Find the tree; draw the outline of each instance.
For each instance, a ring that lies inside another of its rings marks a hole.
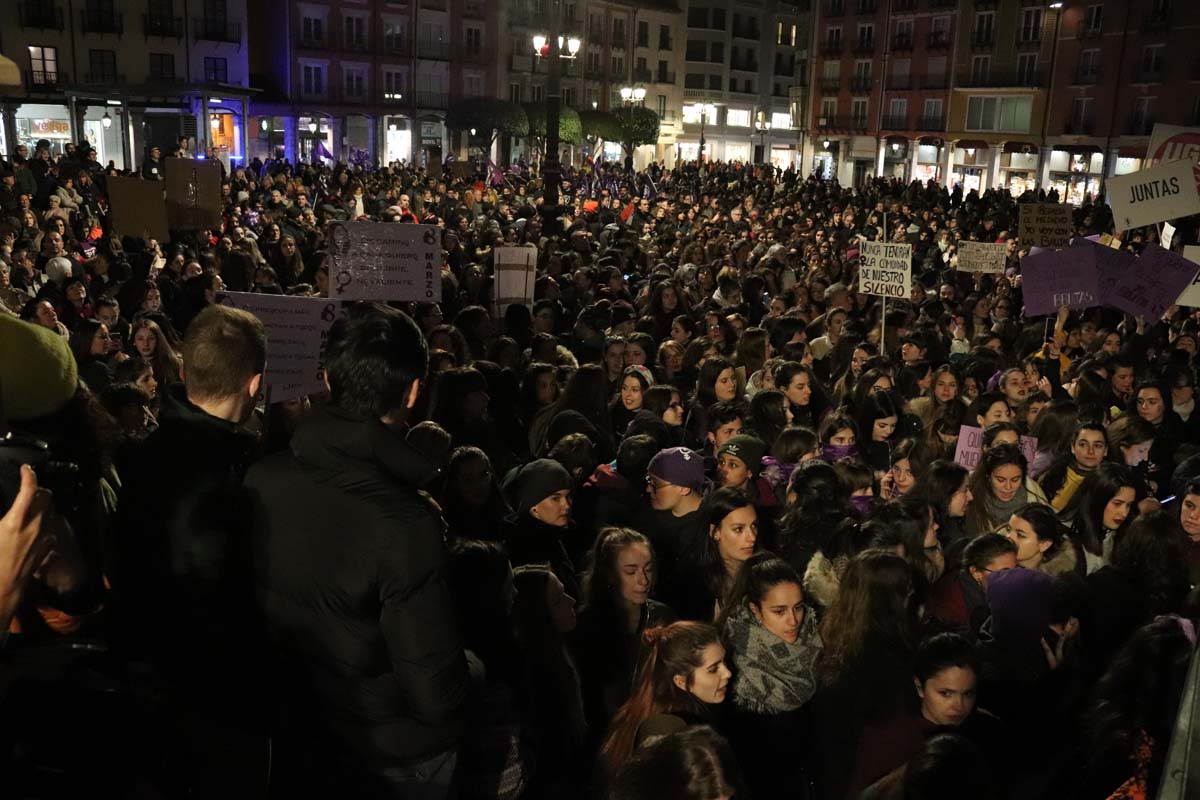
[[[640,145],[657,143],[660,129],[660,117],[653,111],[641,106],[634,106],[615,113],[621,129],[619,140],[625,150],[627,161],[632,158],[633,151]]]
[[[610,141],[620,141],[622,132],[622,125],[613,113],[607,111],[586,109],[579,112],[583,135],[592,138]]]
[[[445,123],[448,129],[461,131],[475,129],[477,135],[486,134],[488,138],[486,149],[490,150],[497,136],[501,134],[517,137],[529,136],[529,120],[525,111],[520,105],[499,99],[484,97],[475,97],[462,100],[452,106],[448,110]]]
[[[544,150],[545,140],[547,133],[547,103],[539,101],[523,105],[529,120],[529,136],[539,150]],[[578,144],[582,138],[582,126],[580,113],[568,106],[560,106],[559,121],[559,134],[560,142],[568,144]]]

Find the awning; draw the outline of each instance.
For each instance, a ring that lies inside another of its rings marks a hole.
[[[22,86],[21,72],[14,61],[6,57],[0,56],[0,88],[18,88]]]
[[[945,143],[943,138],[935,136],[922,136],[918,141],[919,145],[938,147],[942,147]]]
[[[990,146],[988,142],[984,140],[960,140],[954,144],[958,149],[969,149],[984,150],[989,149]]]
[[[1006,142],[1003,147],[1002,152],[1006,154],[1015,154],[1019,153],[1030,154],[1035,154],[1039,152],[1039,147],[1033,143],[1029,142]]]
[[[1102,152],[1100,147],[1093,145],[1081,145],[1055,145],[1053,149],[1059,151],[1066,152],[1073,155],[1092,155]]]

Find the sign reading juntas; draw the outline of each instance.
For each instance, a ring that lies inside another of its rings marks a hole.
[[[1064,203],[1024,203],[1020,205],[1019,236],[1022,244],[1050,248],[1064,248],[1068,245],[1073,229],[1071,207]]]
[[[1111,295],[1105,299],[1108,305],[1136,316],[1141,314],[1149,323],[1158,320],[1168,307],[1176,303],[1181,293],[1195,280],[1198,266],[1176,253],[1151,244],[1145,247],[1141,255],[1133,259],[1132,268],[1122,272]]]
[[[164,200],[162,182],[129,177],[112,176],[106,179],[114,230],[123,235],[140,235],[144,233],[164,243],[170,239],[166,206]]]
[[[1176,305],[1194,308],[1200,308],[1200,272],[1177,298]],[[1200,268],[1200,246],[1185,246],[1183,256],[1187,260],[1195,264]]]
[[[896,298],[908,298],[910,289],[911,277],[911,245],[876,242],[862,242],[860,254],[859,292],[869,295]]]
[[[538,253],[536,245],[494,247],[495,274],[495,302],[494,315],[498,318],[502,318],[507,307],[513,304],[532,305],[534,294]]]
[[[267,338],[267,358],[264,381],[269,388],[271,402],[287,401],[326,391],[323,358],[328,331],[341,312],[341,305],[338,300],[269,294],[226,292],[217,295],[216,302],[251,313],[263,323]]]
[[[981,457],[983,429],[973,426],[960,426],[954,458],[954,462],[970,470],[976,467]],[[1033,463],[1037,448],[1037,438],[1028,436],[1021,436],[1019,440],[1019,447],[1026,459],[1027,463]]]
[[[990,243],[961,240],[957,244],[957,270],[962,272],[985,273],[1003,273],[1006,267],[1007,253],[1007,243]]]
[[[331,290],[336,298],[344,300],[363,300],[437,302],[441,301],[441,273],[442,253],[441,230],[437,226],[359,221],[334,224],[330,236],[334,266],[331,276]]]
[[[1044,250],[1038,253],[1025,256],[1021,261],[1021,284],[1026,316],[1053,314],[1059,307],[1086,308],[1098,305],[1099,292],[1096,259],[1096,252],[1099,248],[1092,246],[1077,246],[1058,251]]]
[[[1107,198],[1113,213],[1115,227],[1124,230],[1200,213],[1200,199],[1194,165],[1189,161],[1172,161],[1147,169],[1108,179]]]

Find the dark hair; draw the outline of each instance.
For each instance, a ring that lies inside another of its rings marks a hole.
[[[1046,451],[1059,455],[1069,452],[1073,440],[1074,426],[1078,419],[1079,408],[1073,400],[1065,399],[1052,399],[1048,405],[1041,411],[1030,432],[1038,440],[1038,451]]]
[[[825,461],[811,460],[796,467],[789,478],[788,495],[795,494],[779,524],[777,535],[777,552],[798,570],[804,569],[813,553],[825,549],[830,539],[834,536],[841,521],[854,516],[849,503],[849,492],[835,469]]]
[[[915,623],[915,610],[909,602],[912,590],[912,571],[907,561],[891,552],[880,550],[867,550],[852,558],[843,576],[835,599],[821,622],[821,633],[825,648],[819,666],[822,682],[826,685],[851,675],[870,642],[886,647],[896,653],[906,655],[912,652]]]
[[[800,574],[786,561],[768,551],[759,551],[746,560],[726,600],[716,624],[717,628],[723,630],[730,615],[735,609],[743,604],[761,606],[766,597],[774,587],[782,583],[792,583],[802,588],[803,584]]]
[[[900,417],[900,412],[890,394],[885,391],[871,391],[862,401],[855,410],[855,415],[858,432],[866,440],[859,443],[860,450],[865,450],[873,441],[873,434],[874,424],[877,420],[889,417],[896,417],[898,424]],[[895,440],[897,425],[887,441]]]
[[[745,405],[736,399],[729,401],[718,401],[709,407],[706,418],[707,432],[712,433],[724,425],[735,420],[745,421],[748,415]]]
[[[662,444],[649,434],[626,436],[618,446],[616,461],[616,473],[620,475],[636,485],[642,478],[649,463],[661,448]]]
[[[708,588],[717,598],[721,598],[725,590],[726,566],[720,554],[718,545],[711,535],[711,529],[720,526],[728,515],[741,508],[754,507],[753,503],[742,490],[732,487],[720,487],[711,492],[704,498],[701,511],[705,523],[701,532],[702,540],[697,555],[697,561]]]
[[[918,647],[914,667],[914,676],[921,685],[943,671],[955,667],[972,670],[976,675],[980,674],[980,662],[975,646],[966,638],[956,633],[948,632],[934,635],[923,641]]]
[[[715,392],[715,384],[721,373],[726,369],[733,370],[733,365],[723,357],[716,356],[706,360],[700,370],[695,389],[694,402],[705,409],[718,401]]]
[[[332,324],[327,341],[325,363],[332,403],[340,409],[359,415],[379,418],[397,412],[403,414],[414,382],[425,379],[428,365],[427,345],[416,323],[403,313],[386,307],[375,307],[368,312],[352,318],[341,318]]]
[[[977,536],[967,542],[962,553],[962,569],[968,571],[973,568],[978,571],[982,572],[986,570],[988,565],[998,557],[1005,554],[1016,554],[1018,550],[1017,545],[1008,537],[998,533],[985,533]]]
[[[617,597],[621,581],[616,561],[620,552],[628,546],[643,545],[649,550],[653,559],[654,552],[651,542],[647,537],[632,528],[607,527],[601,529],[591,549],[587,570],[584,574],[582,585],[581,609],[599,613],[606,618],[617,616],[619,603]]]
[[[769,454],[778,461],[785,464],[799,464],[801,458],[806,454],[815,450],[819,447],[819,441],[815,432],[808,428],[796,426],[790,426],[783,429],[776,438]]]
[[[949,517],[949,505],[953,495],[959,491],[969,474],[968,470],[958,463],[943,459],[933,461],[918,477],[916,485],[910,495],[924,500],[937,510],[939,524],[945,524]]]
[[[264,372],[267,354],[267,340],[263,324],[254,316],[244,311],[220,305],[211,305],[199,313],[188,326],[181,353],[186,365],[184,380],[188,396],[194,399],[211,400],[230,398],[245,392],[247,381]],[[332,361],[327,352],[326,361],[327,369]],[[165,347],[167,343],[159,341],[159,349]]]
[[[973,521],[978,532],[987,532],[998,522],[988,518],[991,488],[990,478],[994,471],[1003,466],[1014,465],[1019,467],[1023,481],[1027,475],[1027,462],[1018,445],[1002,444],[990,449],[982,455],[969,480],[969,487],[975,500],[968,509],[968,518]]]
[[[1158,509],[1139,517],[1116,539],[1111,560],[1112,567],[1135,581],[1148,601],[1151,613],[1158,614],[1178,610],[1190,587],[1188,560],[1189,541],[1176,515],[1166,510]]]
[[[681,394],[675,386],[664,384],[657,384],[650,387],[643,392],[642,409],[650,411],[657,417],[661,419],[665,413],[669,410],[672,396]]]
[[[949,734],[939,734],[927,740],[920,751],[915,754],[904,768],[902,794],[904,800],[948,800],[952,798],[970,797],[974,800],[997,800],[1000,795],[990,762],[981,749],[965,737]]]
[[[747,793],[738,763],[728,743],[709,726],[694,726],[678,733],[671,734],[641,749],[624,763],[607,792],[606,800],[712,800],[716,798],[743,798]]]
[[[540,409],[537,399],[537,385],[542,375],[556,376],[555,367],[551,364],[535,361],[526,368],[522,378],[521,387],[521,406],[522,420],[528,425]],[[555,401],[560,391],[555,380]]]
[[[1129,515],[1114,535],[1119,538],[1127,529],[1137,515],[1137,501],[1143,498],[1142,483],[1131,469],[1123,464],[1104,462],[1087,474],[1062,513],[1064,518],[1072,521],[1073,538],[1086,549],[1096,555],[1101,555],[1103,542],[1106,532],[1103,522],[1105,508],[1120,489],[1128,487],[1134,490],[1134,498]]]
[[[994,391],[987,391],[981,393],[970,405],[968,409],[968,416],[972,423],[976,423],[979,417],[984,417],[993,405],[998,404],[1003,404],[1007,407],[1008,402],[1006,397],[1003,393]]]
[[[103,325],[94,319],[80,318],[70,336],[69,345],[77,366],[81,368],[94,358],[91,352],[92,343],[95,336]]]
[[[1067,529],[1052,508],[1040,503],[1029,503],[1015,510],[1012,515],[1028,522],[1039,541],[1047,541],[1051,543],[1049,547],[1044,553],[1044,559],[1049,559],[1056,555],[1063,546],[1069,546],[1073,545],[1067,537]]]
[[[785,396],[781,391],[768,389],[757,392],[750,402],[750,426],[766,444],[770,450],[781,433],[787,426],[787,418],[784,408]]]

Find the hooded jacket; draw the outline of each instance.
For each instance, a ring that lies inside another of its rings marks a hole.
[[[311,412],[292,439],[291,450],[261,461],[247,476],[247,486],[256,494],[255,538],[260,599],[288,681],[286,688],[298,720],[311,723],[311,739],[340,750],[367,772],[421,762],[458,746],[467,682],[467,666],[446,580],[447,559],[441,520],[432,503],[419,489],[438,473],[424,458],[378,420],[362,418],[331,407]]]

